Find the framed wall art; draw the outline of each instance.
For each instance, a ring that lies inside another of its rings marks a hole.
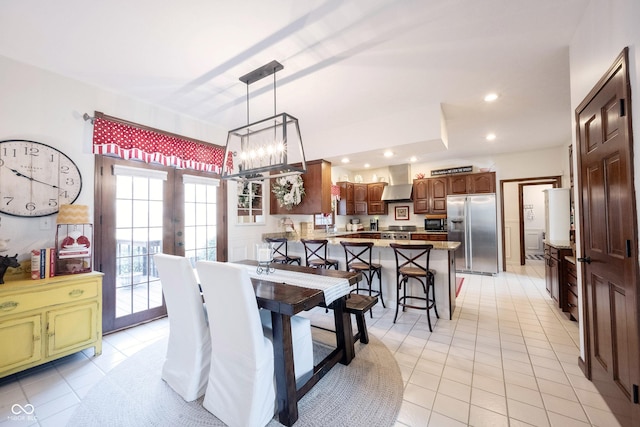
[[[409,206],[396,206],[395,209],[395,220],[409,220]]]

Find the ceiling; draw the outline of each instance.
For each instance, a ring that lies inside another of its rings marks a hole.
[[[407,162],[412,154],[420,162],[446,162],[456,159],[566,145],[572,140],[569,82],[569,43],[589,0],[542,0],[532,1],[496,0],[247,0],[243,1],[191,0],[171,2],[116,0],[100,2],[81,0],[0,0],[0,55],[126,95],[229,129],[247,124],[247,88],[249,92],[250,122],[274,114],[274,92],[277,96],[277,112],[287,112],[299,119],[307,160],[323,158],[337,164],[344,155],[351,159],[348,168],[361,169],[366,161],[374,167]],[[275,59],[285,66],[276,75],[276,92],[271,77],[246,86],[238,78]],[[500,98],[491,104],[482,100],[487,92],[496,92]],[[391,159],[384,158],[381,152],[390,147],[395,153]],[[492,143],[484,139],[490,131],[497,135]],[[224,146],[224,132],[218,141],[210,141]]]

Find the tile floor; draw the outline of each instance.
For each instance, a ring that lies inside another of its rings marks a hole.
[[[370,333],[382,340],[395,355],[400,367],[405,385],[404,398],[396,426],[597,426],[608,427],[619,425],[591,383],[584,378],[577,365],[579,335],[577,323],[571,322],[553,305],[544,288],[544,265],[542,261],[531,261],[524,267],[511,269],[494,277],[466,275],[453,320],[439,319],[433,333],[429,332],[424,314],[405,313],[393,324],[394,309],[376,307],[373,319],[367,318]],[[168,335],[168,320],[162,319],[104,337],[103,354],[95,359],[91,349],[0,380],[0,427],[37,426],[64,426],[85,394],[113,367],[140,349]],[[12,416],[11,407],[16,403],[24,406],[30,403],[35,409],[35,414]],[[324,311],[317,311],[311,316],[323,322]]]

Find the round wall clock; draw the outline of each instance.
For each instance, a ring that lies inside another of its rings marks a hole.
[[[57,149],[42,143],[26,140],[5,140],[0,142],[0,212],[10,215],[25,217],[37,217],[51,215],[57,213],[60,205],[73,203],[79,195],[82,187],[81,175],[77,166],[71,159]]]

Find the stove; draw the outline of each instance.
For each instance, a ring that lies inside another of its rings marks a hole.
[[[385,231],[381,231],[381,239],[406,240],[410,240],[411,236],[411,232],[418,231],[415,225],[400,226],[398,225],[392,225]]]

